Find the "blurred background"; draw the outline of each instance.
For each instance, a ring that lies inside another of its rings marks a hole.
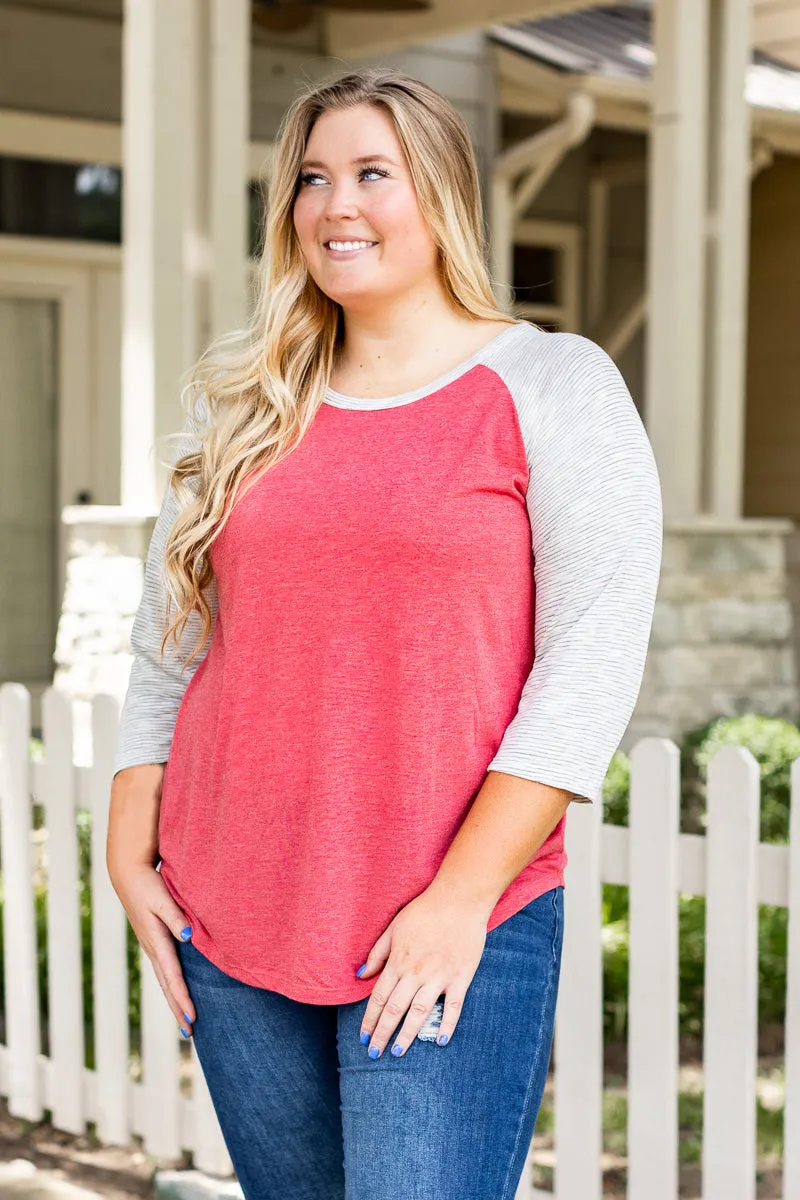
[[[210,338],[243,321],[248,308],[273,137],[299,81],[321,79],[358,62],[394,64],[438,88],[464,113],[479,159],[498,297],[544,328],[580,332],[600,343],[616,360],[641,411],[659,463],[667,524],[664,577],[647,676],[628,741],[647,732],[674,736],[703,719],[749,711],[793,717],[798,705],[792,601],[795,590],[794,523],[800,515],[800,218],[800,3],[791,0],[676,0],[599,6],[560,0],[331,0],[325,3],[191,0],[20,0],[0,5],[0,677],[30,687],[37,722],[41,692],[53,682],[81,702],[102,691],[123,697],[130,665],[127,639],[141,584],[141,563],[166,479],[154,440],[180,427],[179,383]]]
[[[789,843],[791,765],[800,754],[800,469],[800,0],[639,0],[613,5],[564,0],[18,0],[0,3],[0,684],[23,684],[31,707],[3,708],[5,757],[24,723],[32,734],[33,836],[45,840],[45,693],[51,688],[70,705],[76,786],[91,778],[93,698],[123,698],[130,668],[130,629],[141,592],[143,562],[167,477],[155,441],[181,427],[180,383],[210,338],[244,322],[250,304],[274,137],[297,86],[363,63],[391,64],[431,84],[457,105],[471,131],[480,167],[491,265],[499,300],[545,329],[579,332],[603,345],[623,373],[653,443],[664,493],[665,537],[662,577],[644,683],[629,730],[607,780],[606,824],[628,825],[631,749],[644,737],[670,738],[680,751],[679,817],[685,838],[705,836],[707,763],[723,746],[747,747],[741,794],[757,815],[756,842]],[[776,1195],[783,1142],[789,859],[763,858],[779,883],[748,882],[744,892],[759,923],[759,1195]],[[602,1114],[606,1186],[625,1194],[627,1098],[623,1083],[628,1019],[628,880],[614,856],[607,850],[598,928],[607,1083]],[[685,1169],[699,1164],[703,1074],[690,1075],[704,1034],[704,877],[698,865],[680,909],[680,1031],[686,1068],[680,1096]],[[4,910],[5,963],[37,960],[43,1025],[26,1043],[29,1063],[49,1044],[47,873],[30,909]],[[0,1057],[0,1094],[11,1096],[11,1111],[32,1121],[53,1110],[50,1092],[12,1088],[12,1056]],[[87,899],[80,929],[88,973],[92,967],[90,832],[77,833]],[[552,1117],[544,1107],[537,1185],[552,1188]],[[132,1037],[140,1031],[136,950],[128,943]],[[161,1142],[153,1124],[147,1145],[156,1154],[190,1144],[174,1130]],[[562,1200],[592,1200],[595,1185],[563,1182]],[[143,1116],[105,1128],[108,1140],[148,1124]],[[82,979],[85,1027],[94,1035],[91,982]],[[57,1127],[82,1129],[92,1104]],[[671,769],[667,758],[651,777],[655,795]],[[755,995],[752,971],[744,986],[743,1014]],[[750,1195],[722,1188],[713,1200]],[[4,804],[13,790],[6,764]],[[4,874],[11,852],[4,832]]]

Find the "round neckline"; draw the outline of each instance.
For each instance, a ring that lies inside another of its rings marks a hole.
[[[414,389],[391,396],[381,397],[354,397],[328,387],[323,398],[325,403],[342,408],[365,409],[377,409],[402,405],[434,393],[471,369],[488,351],[523,327],[533,329],[532,325],[526,321],[518,321],[504,328],[468,357],[431,381]]]

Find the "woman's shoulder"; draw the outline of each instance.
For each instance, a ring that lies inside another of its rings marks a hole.
[[[501,377],[514,402],[524,439],[529,448],[549,437],[574,438],[580,428],[589,427],[610,437],[641,425],[641,418],[625,379],[613,358],[601,345],[585,335],[570,331],[546,331],[528,323],[528,332],[507,340],[489,364]]]
[[[627,389],[619,369],[613,358],[601,345],[585,335],[570,331],[548,331],[525,321],[517,336],[498,342],[490,365],[503,376],[516,397],[545,400],[557,386],[562,397],[565,390],[589,395],[599,386]]]

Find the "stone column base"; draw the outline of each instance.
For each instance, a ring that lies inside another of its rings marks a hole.
[[[126,691],[132,660],[129,637],[142,592],[145,560],[157,514],[145,514],[116,506],[77,506],[66,507],[61,513],[66,532],[66,584],[56,639],[54,687],[68,693],[75,702],[75,760],[83,765],[91,762],[90,700],[99,693],[111,694],[121,705]]]
[[[626,750],[647,734],[679,739],[683,733],[714,718],[752,713],[781,717],[797,723],[800,712],[797,653],[800,618],[800,532],[792,521],[780,519],[747,519],[737,522],[702,522],[668,525],[665,529],[663,563],[650,646],[640,697],[621,747]]]

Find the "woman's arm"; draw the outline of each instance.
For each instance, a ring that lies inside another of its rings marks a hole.
[[[514,715],[488,768],[567,790],[578,800],[599,800],[610,761],[628,725],[641,685],[660,575],[663,532],[662,502],[657,467],[646,431],[618,367],[600,346],[579,334],[543,334],[528,352],[512,365],[517,377],[507,378],[517,406],[529,465],[527,505],[531,527],[535,585],[535,660]]]
[[[181,635],[179,650],[170,639],[162,657],[159,646],[166,627],[166,582],[163,568],[166,539],[180,509],[174,489],[167,487],[146,558],[143,593],[133,624],[131,641],[134,659],[128,688],[121,715],[110,799],[106,854],[107,872],[138,940],[149,959],[172,1012],[187,1038],[197,1015],[180,968],[173,939],[191,937],[186,915],[174,900],[156,867],[158,860],[158,827],[163,777],[180,704],[192,676],[207,652],[207,645],[183,671],[182,664],[200,629],[200,614],[192,613]],[[197,426],[188,419],[176,453],[176,459],[196,446]],[[215,584],[206,595],[214,619],[218,607]]]
[[[661,493],[655,460],[645,430],[619,369],[602,348],[578,334],[546,335],[533,345],[543,353],[537,364],[515,363],[520,375],[507,378],[517,404],[530,469],[527,503],[531,526],[535,582],[535,660],[513,717],[491,762],[484,783],[437,873],[434,888],[477,904],[488,915],[507,886],[533,857],[573,800],[600,800],[606,771],[632,715],[641,684],[660,574],[663,528]]]
[[[164,572],[164,553],[168,535],[180,510],[179,500],[173,488],[167,487],[152,536],[145,565],[143,592],[132,627],[131,645],[134,656],[128,687],[120,718],[114,772],[141,764],[166,764],[179,709],[188,684],[208,651],[208,642],[187,667],[182,665],[196,641],[201,627],[200,613],[192,612],[180,637],[180,650],[170,638],[162,658],[160,647],[166,624],[167,587]],[[197,428],[189,418],[184,427],[184,435],[177,448],[175,460],[197,446]],[[205,594],[214,621],[218,606],[216,581],[212,582]]]

